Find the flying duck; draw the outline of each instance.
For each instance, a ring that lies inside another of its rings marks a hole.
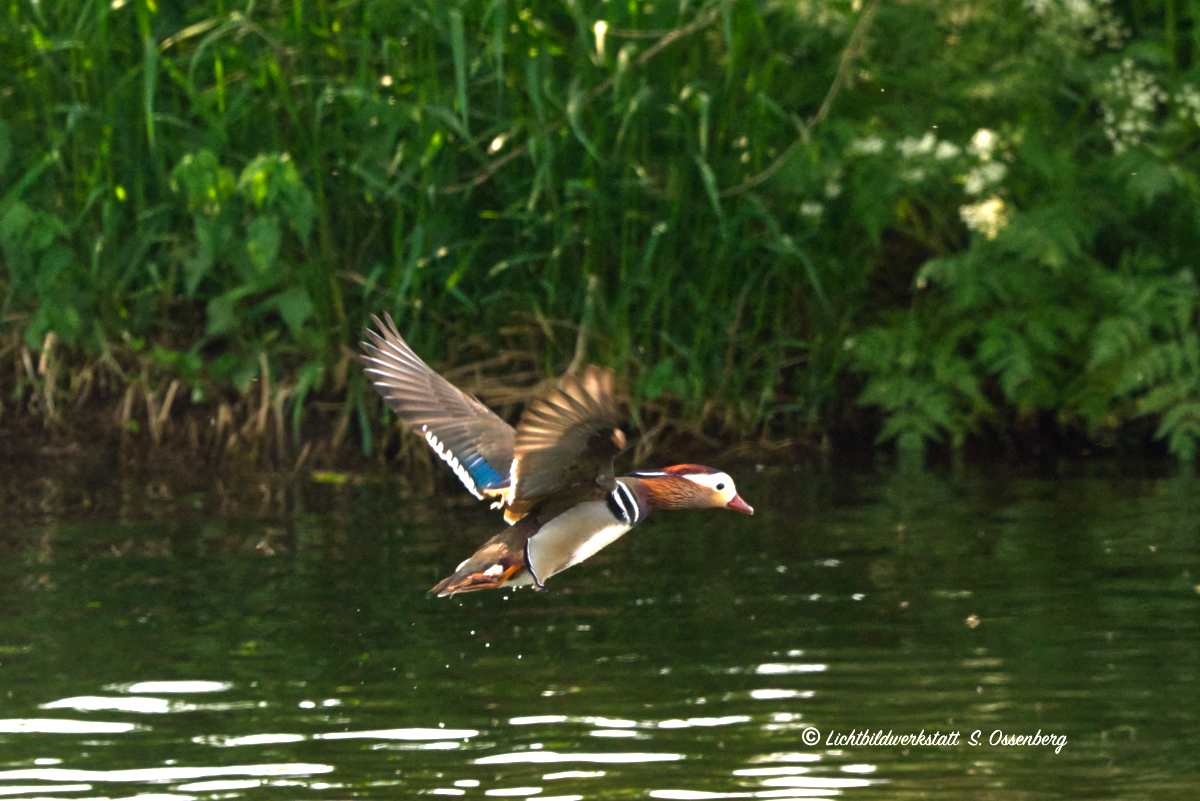
[[[500,587],[532,586],[540,591],[548,578],[582,561],[618,539],[654,510],[722,507],[750,515],[754,510],[738,496],[733,480],[726,473],[699,465],[687,464],[614,476],[613,459],[625,446],[625,436],[617,426],[613,370],[587,365],[578,376],[564,375],[555,388],[527,405],[515,428],[429,368],[402,339],[390,315],[385,313],[383,322],[371,316],[379,331],[365,329],[369,342],[362,342],[364,370],[386,403],[407,427],[421,435],[476,498],[493,500],[493,508],[502,508],[509,527],[486,542],[449,576],[430,589],[439,596]]]

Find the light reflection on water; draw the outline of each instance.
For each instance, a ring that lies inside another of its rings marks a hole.
[[[0,796],[45,799],[391,798],[412,794],[526,798],[967,798],[999,788],[1025,798],[1149,797],[1155,787],[1199,782],[1200,509],[1187,479],[1115,482],[1086,478],[1000,482],[903,475],[831,481],[765,473],[745,493],[762,511],[753,518],[665,514],[590,562],[556,578],[548,593],[479,594],[435,602],[422,594],[453,558],[492,531],[485,511],[427,502],[396,509],[387,495],[347,495],[314,512],[300,503],[280,520],[189,519],[95,529],[86,522],[29,524],[27,557],[0,561]],[[943,748],[829,745],[826,738],[861,731],[982,731],[984,745]],[[1066,734],[1065,748],[991,746],[992,732]],[[1141,778],[1140,759],[1163,760],[1152,783]],[[270,536],[271,555],[255,547]]]
[[[0,771],[0,780],[88,781],[93,782],[167,782],[211,776],[228,775],[273,776],[299,776],[328,773],[334,770],[333,766],[323,765],[289,764],[266,764],[225,767],[179,767],[139,768],[107,771],[58,768],[40,768]]]
[[[132,693],[163,694],[181,693],[199,693],[218,692],[230,689],[234,686],[230,682],[214,681],[143,681],[123,685],[119,684],[106,686],[105,690]]]
[[[49,793],[60,793],[85,792],[92,789],[91,785],[86,784],[44,785],[13,785],[0,788],[0,795],[40,794]]]
[[[538,740],[581,743],[580,736],[601,734],[634,735],[651,742],[657,732],[705,729],[764,727],[786,713],[761,713],[641,720],[597,715],[544,715],[512,717],[490,730],[423,727],[234,735],[214,734],[193,735],[189,742],[202,746],[250,750],[320,741],[407,741],[437,749],[464,746],[470,751],[472,741],[483,736],[492,740],[481,747],[494,753],[470,757],[458,767],[530,766],[515,781],[534,779],[540,783],[495,786],[497,779],[456,778],[442,786],[426,786],[422,792],[439,795],[479,794],[497,797],[569,798],[575,795],[546,795],[561,785],[579,785],[612,776],[611,766],[636,766],[682,762],[690,758],[686,753],[658,750],[551,749],[538,742],[512,743],[507,752],[499,744],[507,732],[536,727]],[[230,798],[288,788],[319,791],[348,786],[325,777],[338,771],[337,764],[298,762],[222,765],[173,764],[100,770],[60,766],[54,765],[0,770],[0,795],[37,795],[44,798],[56,793],[88,793],[95,784],[123,784],[140,799]],[[720,792],[662,788],[648,790],[655,798],[780,797],[825,797],[882,782],[872,779],[811,776],[820,753],[761,753],[750,761],[779,764],[775,767],[740,768],[731,772],[738,785],[753,784],[762,789]],[[40,709],[133,714],[154,720],[170,714],[185,720],[199,713],[236,718],[245,710],[270,709],[268,702],[237,697],[220,704],[169,702],[161,698],[87,695],[39,703]],[[157,724],[57,718],[40,720],[0,720],[0,731],[17,734],[134,734],[140,737],[152,736]],[[814,692],[763,688],[736,695],[749,701],[810,699]],[[392,784],[379,780],[364,782],[360,778],[352,784],[363,794]],[[232,682],[211,683],[208,691],[244,696]],[[137,786],[171,785],[169,793],[136,791]],[[321,708],[342,708],[346,699],[322,700]],[[873,772],[873,766],[843,766],[855,772]],[[295,709],[317,708],[316,702],[295,703]],[[71,795],[83,801],[96,801],[103,796]],[[583,770],[588,765],[608,765],[608,770]],[[544,771],[549,765],[581,768]],[[726,676],[757,671],[731,670]],[[60,745],[62,754],[75,749]]]
[[[135,724],[64,719],[0,719],[0,733],[86,734],[102,734],[123,733],[137,730],[141,728]]]

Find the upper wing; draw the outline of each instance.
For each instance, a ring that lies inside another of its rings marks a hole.
[[[508,486],[510,469],[514,454],[514,429],[477,400],[465,394],[429,368],[409,347],[400,336],[390,315],[385,313],[386,325],[373,315],[372,319],[382,335],[370,329],[364,330],[370,341],[361,343],[364,353],[361,357],[366,373],[387,404],[407,426],[424,436],[441,458],[447,462],[470,492],[479,498]]]
[[[625,446],[625,436],[616,426],[615,404],[613,399],[614,377],[612,370],[589,365],[579,378],[564,376],[555,390],[528,405],[517,424],[509,502],[515,505],[580,485],[594,485],[607,493],[615,487],[613,459]]]

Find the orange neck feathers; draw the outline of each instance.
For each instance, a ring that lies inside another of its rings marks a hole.
[[[702,508],[714,506],[712,490],[680,476],[668,474],[664,471],[662,475],[657,475],[642,477],[639,488],[644,490],[648,505],[651,510]]]

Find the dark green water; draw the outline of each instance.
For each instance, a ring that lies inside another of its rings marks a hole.
[[[1194,798],[1200,783],[1200,488],[1196,478],[1130,476],[1111,466],[1077,465],[1044,474],[892,472],[844,476],[784,468],[735,470],[742,495],[759,510],[753,518],[724,512],[660,514],[590,561],[551,580],[550,592],[482,593],[435,601],[424,591],[498,527],[494,512],[451,496],[394,501],[390,486],[299,486],[264,494],[262,512],[232,512],[210,493],[159,505],[135,484],[98,490],[46,485],[47,501],[10,505],[0,537],[0,795],[18,799],[307,799],[396,798],[420,793],[482,797],[629,798],[799,797],[985,799]],[[864,744],[835,738],[863,731],[942,737],[943,745]],[[994,733],[1055,738],[1038,745],[991,744]]]

